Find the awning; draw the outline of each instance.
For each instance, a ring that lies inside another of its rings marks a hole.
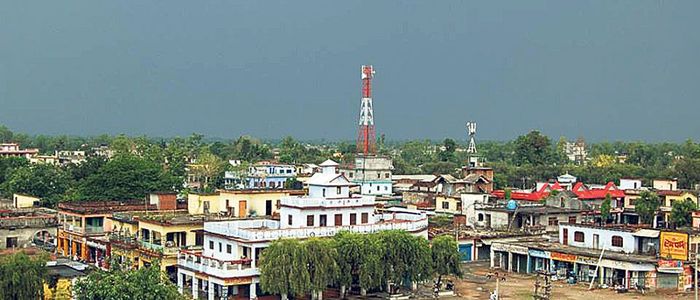
[[[633,236],[651,238],[658,238],[660,234],[660,232],[656,230],[646,229],[640,229],[632,234]]]

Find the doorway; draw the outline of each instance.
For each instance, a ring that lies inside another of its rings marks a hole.
[[[243,200],[239,201],[239,217],[243,218],[246,217],[247,213],[247,202],[246,200]]]

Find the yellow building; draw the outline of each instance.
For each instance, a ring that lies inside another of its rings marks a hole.
[[[188,210],[190,214],[224,213],[229,216],[242,218],[260,216],[276,216],[278,213],[280,199],[290,196],[297,196],[305,194],[303,190],[262,189],[261,189],[252,189],[248,190],[221,190],[215,193],[209,194],[188,194]]]
[[[682,190],[663,190],[659,191],[656,191],[661,201],[660,211],[663,213],[665,222],[669,222],[673,204],[676,202],[680,202],[688,200],[694,202],[697,206],[698,202],[698,198],[697,195],[691,192]]]
[[[16,208],[30,208],[35,206],[39,206],[41,199],[37,197],[27,195],[19,194],[13,194],[13,207]]]
[[[160,261],[160,268],[174,278],[177,272],[177,251],[182,249],[201,250],[203,243],[203,225],[205,221],[226,220],[231,220],[232,218],[215,214],[206,214],[192,215],[183,210],[181,211],[149,213],[145,212],[131,213],[117,213],[112,216],[113,231],[110,237],[112,257],[124,262],[131,262],[133,266],[138,268],[151,265],[156,261]]]
[[[462,204],[461,199],[459,195],[455,196],[438,195],[436,198],[436,206],[435,211],[438,213],[457,214],[462,213]]]

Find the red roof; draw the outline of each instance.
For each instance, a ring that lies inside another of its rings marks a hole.
[[[613,182],[608,182],[603,189],[590,189],[581,182],[577,182],[572,189],[572,192],[574,192],[580,200],[587,200],[604,199],[608,193],[613,198],[622,198],[625,196],[624,191],[618,189]],[[564,190],[558,182],[552,183],[554,184],[545,183],[539,190],[530,192],[511,192],[511,199],[515,200],[532,201],[539,201],[547,197],[552,190]],[[505,190],[495,190],[491,194],[500,199],[505,198]]]

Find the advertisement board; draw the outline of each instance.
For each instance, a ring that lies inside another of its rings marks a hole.
[[[687,261],[688,260],[689,244],[689,237],[687,233],[675,232],[660,232],[660,244],[659,257],[663,259],[667,259]]]

